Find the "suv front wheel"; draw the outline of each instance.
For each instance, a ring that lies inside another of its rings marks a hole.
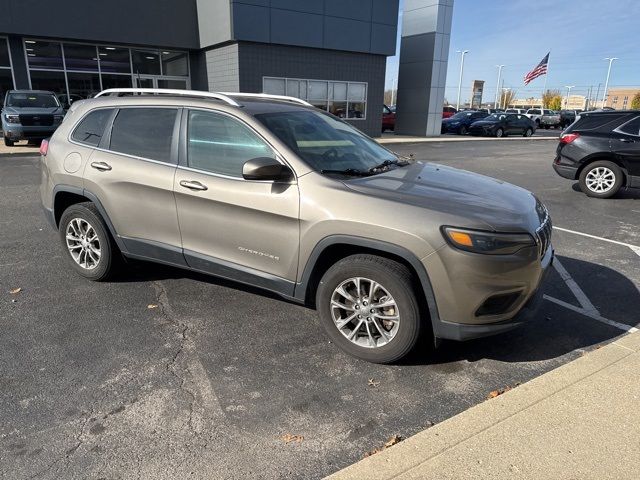
[[[59,226],[60,239],[63,247],[66,252],[71,264],[75,271],[85,278],[96,281],[102,281],[106,280],[115,273],[120,254],[118,249],[108,232],[104,221],[93,203],[86,202],[72,205],[66,209],[62,215]]]
[[[359,254],[344,258],[329,268],[322,278],[317,291],[316,304],[323,326],[332,340],[343,350],[349,354],[370,362],[379,363],[393,363],[408,355],[418,342],[423,325],[420,316],[420,308],[411,273],[404,265],[386,258],[365,254]]]
[[[621,170],[615,163],[608,161],[595,161],[583,169],[579,177],[579,184],[581,189],[587,196],[599,198],[609,198],[615,195],[619,190],[623,183],[623,175]]]

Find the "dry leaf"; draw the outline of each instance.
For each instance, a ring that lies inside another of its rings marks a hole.
[[[366,453],[365,452],[364,458],[371,456],[384,450],[402,441],[404,439],[400,436],[398,435],[394,435],[388,439],[386,443],[385,441],[384,446],[376,448]]]
[[[14,295],[20,293],[22,290],[22,288],[20,287],[16,288],[15,288],[9,291],[9,293]]]
[[[305,438],[301,435],[290,434],[286,434],[281,437],[285,444],[288,444],[292,442],[296,442],[301,443],[304,439]]]
[[[376,381],[372,378],[371,377],[368,381],[368,386],[376,387],[380,385],[380,382],[378,381]]]
[[[506,387],[492,391],[487,395],[487,399],[491,399],[503,394],[507,392],[513,388],[509,386],[506,386]]]
[[[158,308],[158,305],[156,304],[150,304],[146,307],[149,309],[153,309]]]

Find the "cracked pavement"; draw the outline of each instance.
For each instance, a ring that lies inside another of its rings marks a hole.
[[[120,280],[101,284],[85,281],[68,269],[55,233],[48,227],[39,207],[37,156],[0,157],[0,479],[141,478],[319,478],[352,463],[396,434],[406,437],[483,401],[490,391],[526,381],[618,336],[621,331],[546,301],[537,320],[512,333],[462,344],[445,341],[435,355],[418,354],[404,365],[386,366],[367,364],[344,355],[329,343],[312,311],[251,288],[163,266],[133,262]],[[585,198],[549,168],[556,142],[483,142],[404,145],[396,150],[505,179],[535,191],[549,206],[556,224],[638,245],[639,206],[636,193],[606,202]],[[639,257],[629,250],[556,233],[553,241],[565,267],[605,317],[632,325],[640,321],[638,311]],[[576,302],[555,271],[544,291],[565,302]],[[282,438],[286,434],[303,436],[303,441],[286,443]],[[19,286],[23,291],[13,295],[8,291]],[[598,226],[590,221],[597,214]]]

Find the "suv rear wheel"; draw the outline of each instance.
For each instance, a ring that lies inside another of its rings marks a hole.
[[[411,272],[403,265],[385,258],[366,254],[359,254],[344,258],[329,268],[322,278],[317,291],[316,304],[323,326],[332,340],[343,350],[349,354],[373,363],[393,363],[408,355],[418,342],[423,325],[420,318],[420,308],[412,278]]]
[[[10,140],[8,137],[4,136],[3,135],[4,140],[4,144],[9,147],[14,146],[14,141]]]
[[[105,281],[115,273],[120,254],[118,249],[111,237],[104,222],[94,204],[86,202],[72,205],[65,210],[61,218],[59,227],[60,239],[74,270],[84,277],[96,281]]]
[[[579,184],[581,189],[587,196],[599,198],[609,198],[615,195],[621,187],[623,182],[623,175],[621,170],[615,163],[608,161],[595,161],[583,169],[579,177]]]

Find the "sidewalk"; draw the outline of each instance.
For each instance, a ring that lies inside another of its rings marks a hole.
[[[640,452],[640,332],[620,337],[617,341],[591,352],[576,360],[501,395],[469,409],[382,452],[374,455],[328,477],[332,480],[381,479],[536,479],[638,479]]]

